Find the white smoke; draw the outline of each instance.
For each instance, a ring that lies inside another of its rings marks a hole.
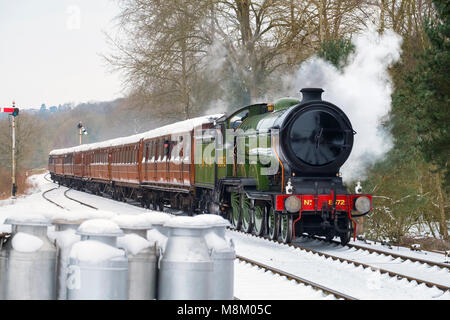
[[[391,108],[392,82],[387,68],[400,59],[402,38],[391,30],[386,31],[381,35],[372,27],[367,31],[355,37],[352,41],[355,46],[355,53],[349,57],[348,64],[341,72],[329,63],[315,56],[303,63],[293,78],[285,79],[286,87],[290,88],[288,94],[292,96],[298,96],[300,88],[313,87],[319,87],[324,89],[323,98],[341,108],[349,118],[356,133],[353,149],[349,158],[341,169],[342,174],[345,181],[351,181],[359,178],[363,178],[366,165],[382,158],[384,154],[392,148],[392,136],[380,129],[380,121],[387,115]]]

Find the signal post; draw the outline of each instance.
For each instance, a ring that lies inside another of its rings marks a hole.
[[[15,134],[15,118],[19,113],[19,108],[15,108],[15,103],[14,101],[12,107],[10,107],[0,108],[0,112],[10,113],[12,117],[12,198],[14,199],[16,195],[17,190],[16,179],[16,165],[15,152],[16,146],[15,148],[16,143]]]
[[[82,143],[82,136],[83,134],[86,135],[88,134],[86,129],[84,127],[81,121],[80,121],[78,125],[77,126],[78,130],[79,128],[79,145],[83,144]]]

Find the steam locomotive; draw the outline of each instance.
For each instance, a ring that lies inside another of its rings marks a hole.
[[[234,227],[249,233],[267,236],[287,243],[303,233],[324,236],[328,239],[339,236],[342,244],[347,244],[356,233],[357,225],[355,218],[366,215],[372,210],[372,196],[365,194],[349,194],[338,171],[351,154],[355,132],[348,118],[342,110],[333,104],[321,99],[323,90],[319,88],[306,88],[301,90],[304,99],[283,98],[274,103],[260,103],[241,108],[228,115],[220,114],[186,120],[132,136],[52,151],[49,155],[49,170],[54,181],[66,186],[123,201],[132,200],[138,201],[145,207],[160,211],[166,206],[187,211],[191,215],[197,213],[219,214],[229,219]]]

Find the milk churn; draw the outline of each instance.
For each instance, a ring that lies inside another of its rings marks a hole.
[[[214,265],[213,278],[213,294],[212,298],[216,300],[232,300],[234,297],[234,261],[236,257],[234,247],[231,243],[227,242],[225,238],[225,230],[229,223],[228,221],[217,215],[211,214],[206,214],[204,215],[199,215],[193,218],[208,224],[211,228],[205,233],[205,238],[208,248],[209,248]]]
[[[158,299],[163,300],[204,300],[212,298],[212,288],[213,263],[210,257],[204,237],[205,232],[208,226],[202,222],[194,220],[192,217],[176,217],[167,221],[164,226],[169,229],[169,236],[165,250],[159,257],[158,294]]]
[[[67,300],[128,300],[128,286],[127,282],[128,274],[128,260],[124,250],[117,248],[117,237],[123,236],[123,231],[119,228],[117,224],[109,220],[101,219],[92,219],[82,223],[76,233],[81,236],[81,241],[74,244],[71,248],[66,282],[67,288]]]
[[[47,227],[51,225],[50,220],[41,215],[19,215],[6,219],[5,224],[12,224],[12,229],[11,236],[8,241],[1,243],[0,262],[0,299],[15,300],[54,300],[56,297],[56,248],[52,242],[47,238]]]
[[[57,284],[56,291],[58,300],[66,300],[67,294],[66,280],[67,276],[67,270],[69,263],[69,257],[70,251],[74,243],[80,241],[81,237],[76,234],[77,229],[84,220],[75,220],[71,221],[70,219],[56,219],[51,222],[55,227],[55,240],[57,248]]]
[[[146,239],[147,231],[152,227],[144,213],[139,215],[118,215],[111,220],[116,222],[123,231],[125,235],[118,239],[118,247],[126,250],[128,258],[128,294],[129,300],[147,300],[156,299],[157,260],[155,243]]]
[[[144,214],[148,217],[149,221],[152,225],[152,229],[155,229],[167,237],[168,235],[169,230],[164,225],[165,223],[171,219],[173,217],[169,214],[161,212],[152,211]]]

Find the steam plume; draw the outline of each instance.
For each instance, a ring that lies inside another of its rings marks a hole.
[[[323,99],[331,102],[341,108],[348,116],[356,132],[355,141],[351,156],[341,169],[344,180],[349,181],[363,177],[366,165],[382,158],[384,154],[392,148],[392,136],[380,128],[380,121],[387,115],[391,108],[392,81],[388,72],[388,68],[400,59],[402,38],[391,30],[386,31],[381,35],[376,32],[375,28],[370,28],[369,30],[355,37],[352,42],[355,46],[355,52],[349,58],[348,63],[341,72],[329,63],[315,56],[303,63],[293,78],[285,79],[286,88],[289,88],[287,93],[292,96],[299,96],[298,90],[307,87],[320,87],[324,89]]]

